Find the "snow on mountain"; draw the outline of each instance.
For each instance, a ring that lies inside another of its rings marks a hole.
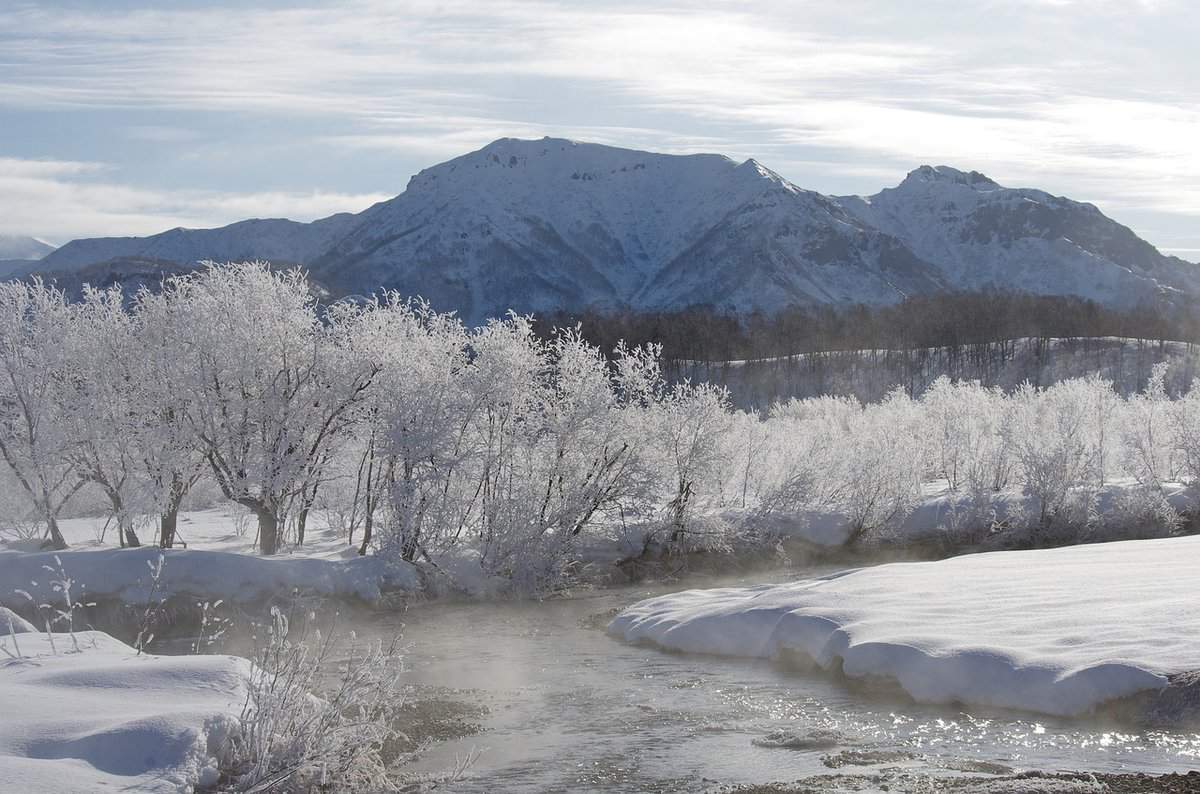
[[[946,166],[923,166],[911,172],[900,185],[866,198],[848,196],[839,201],[861,221],[904,240],[915,255],[936,265],[956,290],[1007,289],[1043,294],[1070,294],[1119,305],[1180,291],[1195,294],[1200,288],[1200,267],[1162,254],[1125,227],[1104,216],[1094,205],[1073,201],[1038,190],[1005,188],[977,171],[965,172]]]
[[[212,230],[174,230],[146,238],[107,238],[73,241],[47,257],[38,270],[66,271],[109,260],[166,261],[192,267],[197,260],[261,259],[307,265],[317,279],[341,294],[370,293],[382,287],[421,296],[474,322],[506,312],[599,309],[669,310],[704,304],[734,311],[774,311],[793,305],[896,302],[911,294],[992,288],[1088,297],[1110,305],[1129,305],[1143,300],[1200,296],[1200,266],[1164,255],[1092,206],[1034,190],[1004,188],[981,174],[921,165],[898,186],[868,197],[832,197],[801,189],[752,159],[740,164],[719,154],[667,155],[545,137],[540,140],[500,139],[479,150],[419,172],[401,195],[354,215],[336,215],[307,225],[285,220],[254,220]],[[117,279],[120,265],[105,272]]]
[[[39,260],[55,250],[54,246],[44,241],[34,237],[18,235],[10,235],[0,234],[0,260]]]
[[[309,223],[304,223],[283,219],[252,219],[213,229],[174,229],[148,237],[89,238],[72,241],[44,258],[39,269],[47,272],[78,269],[93,264],[119,258],[146,260],[161,260],[190,265],[202,260],[231,261],[262,259],[284,263],[305,264],[327,249],[349,230],[356,216],[348,213],[341,213]]]
[[[667,309],[702,303],[737,310],[776,310],[795,303],[894,302],[908,292],[942,288],[936,269],[912,257],[902,243],[863,224],[833,200],[797,187],[751,159],[740,165],[720,155],[665,155],[549,138],[538,141],[501,139],[480,150],[419,173],[400,196],[366,211],[359,227],[313,265],[315,272],[329,282],[355,292],[379,285],[427,297],[438,306],[458,309],[467,319],[478,320],[511,308],[536,311],[581,307]]]
[[[910,253],[902,241],[860,222],[834,201],[817,193],[802,190],[772,175],[760,194],[733,208],[693,244],[675,255],[633,302],[655,309],[671,309],[701,303],[735,311],[763,310],[769,312],[797,304],[896,302],[909,294],[937,291],[946,287],[938,270]],[[751,160],[741,166],[767,176],[768,172]]]
[[[1083,296],[1113,305],[1200,292],[1200,268],[1165,255],[1091,206],[1033,190],[1006,189],[981,174],[941,166],[917,168],[899,186],[870,197],[830,197],[799,188],[751,159],[741,164],[716,155],[672,156],[548,138],[536,141],[506,139],[417,174],[404,193],[365,212],[358,226],[312,266],[325,281],[352,293],[383,286],[426,297],[475,321],[511,308],[537,312],[588,307],[666,310],[704,304],[735,311],[773,311],[796,304],[891,303],[913,294],[991,288]]]
[[[316,263],[315,272],[353,292],[379,285],[427,297],[439,306],[454,307],[472,320],[513,308],[542,311],[567,306],[619,307],[630,303],[677,255],[695,243],[736,208],[776,186],[781,180],[742,167],[720,155],[671,156],[555,139],[532,141],[502,139],[474,152],[425,170],[413,177],[404,193],[363,213],[361,225]]]

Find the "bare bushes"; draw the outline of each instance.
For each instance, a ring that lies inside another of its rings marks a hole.
[[[399,735],[398,712],[403,703],[401,684],[402,659],[398,645],[376,641],[351,647],[345,659],[336,657],[333,631],[323,634],[311,626],[315,616],[308,614],[298,628],[279,610],[274,608],[248,676],[246,699],[237,727],[223,753],[230,787],[237,791],[395,790],[404,777],[389,750]]]

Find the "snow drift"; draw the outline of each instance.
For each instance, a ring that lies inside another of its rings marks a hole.
[[[824,578],[780,585],[688,591],[650,599],[631,606],[613,619],[608,631],[629,641],[648,641],[667,649],[761,658],[791,656],[855,678],[890,678],[918,701],[1015,708],[1062,716],[1082,715],[1104,702],[1165,686],[1169,675],[1200,668],[1200,612],[1195,607],[1195,568],[1200,556],[1200,536],[1112,543],[1056,549],[979,554],[926,563],[899,563],[848,571]]]
[[[186,792],[217,783],[223,741],[237,728],[240,711],[246,699],[250,662],[230,656],[161,657],[136,654],[134,649],[102,632],[76,632],[80,652],[60,653],[73,645],[69,634],[53,634],[59,653],[55,653],[46,634],[22,633],[19,638],[20,658],[14,658],[12,639],[0,636],[0,645],[11,653],[0,655],[0,779],[5,791],[90,792],[109,789],[148,792]]]

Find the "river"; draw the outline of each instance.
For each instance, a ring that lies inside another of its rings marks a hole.
[[[451,790],[467,792],[526,791],[692,792],[715,786],[790,781],[821,775],[912,776],[990,775],[1023,770],[1164,773],[1200,766],[1200,735],[1143,731],[1116,723],[1066,721],[1020,713],[919,705],[890,690],[866,690],[821,672],[803,672],[762,661],[670,653],[618,641],[603,630],[613,612],[642,598],[682,586],[613,588],[540,603],[424,603],[402,612],[374,613],[354,626],[360,636],[404,634],[414,710],[425,723],[416,733],[438,737],[422,754],[414,769],[437,773],[472,752],[478,757]],[[693,583],[692,587],[752,583],[779,576]]]

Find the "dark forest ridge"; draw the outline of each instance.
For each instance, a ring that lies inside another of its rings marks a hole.
[[[798,187],[753,159],[739,163],[718,154],[667,155],[545,137],[540,140],[505,139],[418,173],[401,195],[355,214],[341,214],[306,224],[281,219],[250,220],[208,230],[175,229],[154,236],[76,240],[51,253],[35,266],[39,272],[67,274],[87,268],[89,281],[120,281],[128,268],[144,280],[147,264],[191,267],[201,260],[262,260],[303,265],[336,294],[370,293],[382,288],[427,297],[439,310],[454,310],[471,323],[512,310],[541,313],[582,310],[660,312],[703,306],[738,315],[800,307],[895,304],[907,298],[954,292],[1001,290],[1085,298],[1113,308],[1151,302],[1183,303],[1200,294],[1200,266],[1163,254],[1093,206],[1036,190],[1005,188],[978,172],[921,165],[896,186],[867,197],[831,197]]]

